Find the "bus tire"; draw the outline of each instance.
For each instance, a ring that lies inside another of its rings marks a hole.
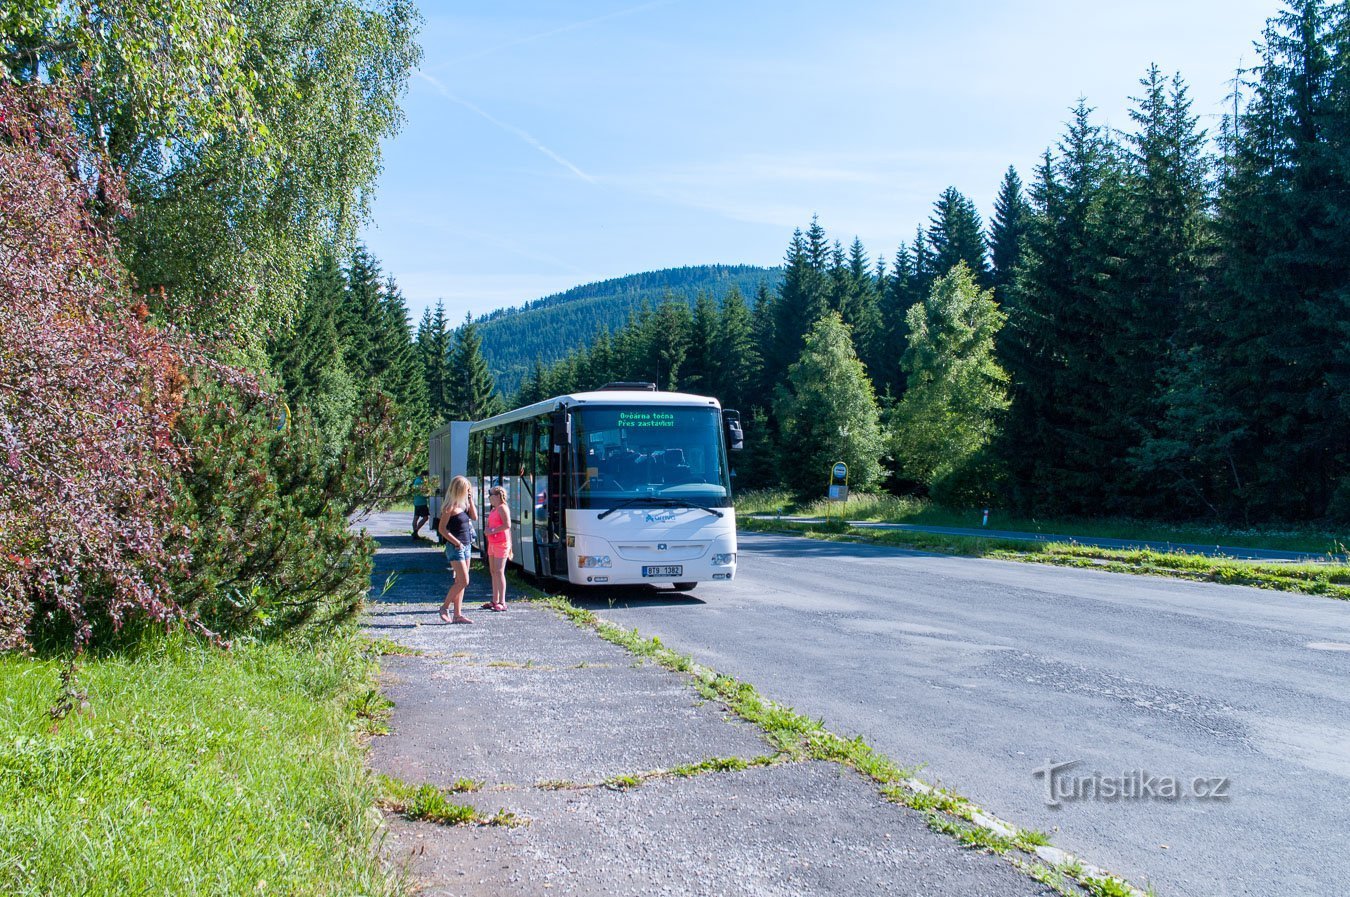
[[[694,590],[697,585],[697,582],[677,582],[673,584],[674,590],[681,592],[688,592]]]

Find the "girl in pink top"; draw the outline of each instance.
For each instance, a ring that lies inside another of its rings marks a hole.
[[[505,567],[512,554],[510,529],[511,525],[509,509],[506,503],[506,489],[499,485],[491,488],[488,494],[491,509],[488,515],[486,529],[489,567],[492,587],[492,599],[483,608],[497,611],[506,611],[506,588]]]

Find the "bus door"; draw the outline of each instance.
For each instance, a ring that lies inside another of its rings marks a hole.
[[[570,437],[570,420],[566,409],[559,409],[548,418],[537,421],[538,434],[541,446],[546,445],[546,475],[536,467],[534,532],[536,543],[536,558],[540,575],[567,578],[567,563],[565,513],[565,477]]]

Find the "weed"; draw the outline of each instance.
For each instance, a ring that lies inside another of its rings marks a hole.
[[[604,786],[615,790],[624,790],[639,787],[642,783],[643,777],[632,774],[625,774],[612,776],[604,781]]]
[[[403,815],[409,819],[447,825],[456,825],[476,821],[477,811],[471,806],[451,803],[441,790],[432,785],[424,783],[416,787],[402,808]]]
[[[446,790],[452,793],[468,793],[480,791],[484,785],[484,781],[460,777],[456,779]]]
[[[931,812],[926,814],[927,825],[932,830],[955,838],[964,845],[973,849],[985,850],[1004,855],[1016,847],[1012,839],[997,834],[983,827],[965,825],[941,813]]]
[[[554,780],[545,780],[537,783],[535,787],[541,790],[549,791],[570,790],[580,787],[577,783],[567,780],[556,779]]]
[[[1029,853],[1034,853],[1036,847],[1050,845],[1050,839],[1047,833],[1033,829],[1019,829],[1013,840],[1019,849]]]
[[[1093,877],[1081,878],[1082,886],[1094,897],[1134,897],[1135,890],[1123,881],[1112,877],[1097,878]]]
[[[706,772],[719,771],[738,771],[746,769],[750,764],[744,759],[737,757],[727,757],[723,758],[712,758],[693,764],[688,764],[674,767],[669,770],[669,774],[685,778],[692,777]]]
[[[422,656],[424,652],[418,649],[387,638],[379,638],[373,639],[368,637],[363,639],[363,645],[367,653],[373,656]]]
[[[389,735],[388,722],[392,715],[393,702],[383,695],[377,688],[367,688],[349,698],[347,702],[347,709],[356,722],[357,730],[367,735]]]

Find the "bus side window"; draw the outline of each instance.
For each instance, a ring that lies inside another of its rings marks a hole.
[[[472,434],[469,443],[468,457],[466,467],[466,475],[474,481],[481,481],[484,444],[484,434],[480,432]],[[448,486],[448,483],[443,483],[442,486]]]

